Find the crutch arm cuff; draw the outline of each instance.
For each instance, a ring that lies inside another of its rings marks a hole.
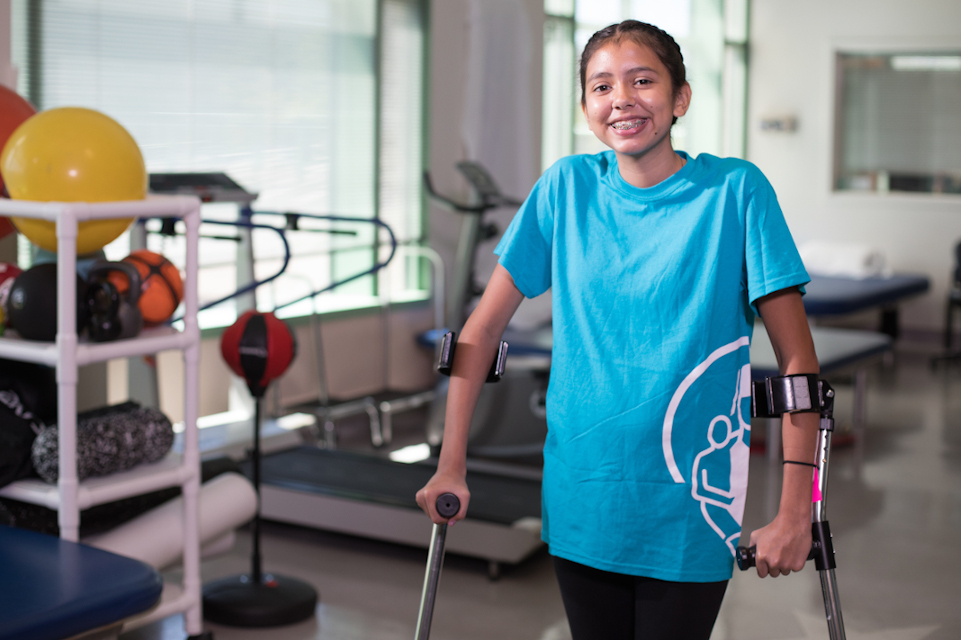
[[[821,409],[818,374],[794,374],[782,376],[775,376],[752,382],[752,416],[757,417],[775,417],[788,413],[819,413]]]

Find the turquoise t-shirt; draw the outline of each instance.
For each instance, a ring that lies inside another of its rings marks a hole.
[[[553,291],[553,352],[547,403],[548,434],[544,451],[542,535],[554,555],[603,570],[673,581],[706,582],[730,579],[746,493],[750,431],[750,342],[757,298],[809,281],[770,184],[756,166],[738,159],[722,159],[706,154],[689,159],[680,171],[656,186],[641,190],[621,178],[614,152],[562,158],[541,177],[494,251],[527,298]]]

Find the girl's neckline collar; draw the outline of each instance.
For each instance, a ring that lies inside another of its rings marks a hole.
[[[614,187],[632,197],[646,200],[660,198],[674,192],[686,182],[689,175],[693,170],[694,161],[685,151],[674,151],[679,156],[685,160],[685,164],[676,172],[656,185],[646,188],[637,187],[627,182],[620,173],[616,155],[613,151],[609,151],[612,158],[609,175],[611,183]]]

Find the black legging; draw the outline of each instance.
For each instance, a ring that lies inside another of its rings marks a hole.
[[[672,582],[602,571],[563,559],[554,557],[554,564],[566,612],[574,640],[709,640],[727,585],[727,581],[704,583]]]

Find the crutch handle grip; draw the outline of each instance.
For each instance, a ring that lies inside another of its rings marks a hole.
[[[827,520],[812,522],[812,548],[806,560],[815,560],[817,571],[823,571],[827,569],[836,569],[831,530]],[[746,547],[741,546],[736,549],[735,558],[739,569],[743,571],[756,566],[756,546]]]
[[[438,497],[435,503],[435,508],[440,515],[446,518],[452,517],[458,513],[460,509],[460,502],[457,496],[452,493],[444,493]]]
[[[756,546],[746,547],[741,546],[737,547],[735,558],[739,569],[743,571],[756,566]],[[807,560],[815,559],[819,548],[818,542],[812,543],[812,549],[807,558]]]
[[[739,546],[736,551],[735,557],[738,568],[743,571],[756,566],[756,546],[747,547]]]

